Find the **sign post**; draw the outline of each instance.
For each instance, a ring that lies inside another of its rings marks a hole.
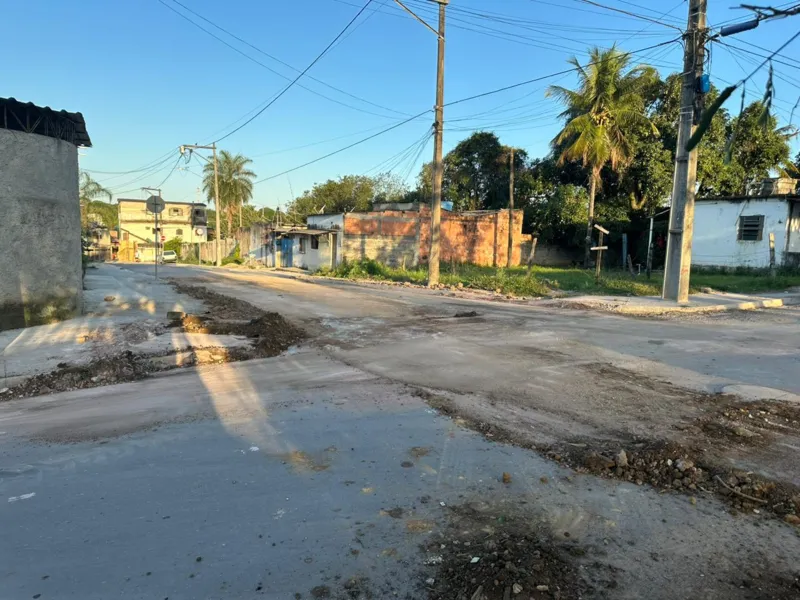
[[[596,224],[593,227],[599,231],[598,241],[598,245],[589,249],[597,252],[596,263],[596,272],[595,274],[597,282],[600,280],[601,270],[602,252],[608,249],[608,246],[603,246],[603,242],[604,234],[608,234],[609,231],[600,226]]]
[[[165,204],[162,197],[153,195],[149,197],[146,203],[147,210],[154,214],[154,234],[153,238],[155,242],[154,255],[154,274],[156,280],[158,277],[158,262],[160,233],[158,225],[158,215],[164,210]]]

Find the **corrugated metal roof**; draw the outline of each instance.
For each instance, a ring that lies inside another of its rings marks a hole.
[[[72,143],[77,146],[91,147],[91,141],[87,131],[85,120],[81,113],[73,113],[63,110],[56,110],[46,106],[42,107],[29,102],[22,102],[13,98],[0,98],[0,128],[37,134],[64,140]],[[68,126],[59,128],[59,124]]]

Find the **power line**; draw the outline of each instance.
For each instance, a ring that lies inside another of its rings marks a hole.
[[[572,1],[588,4],[611,11],[620,13],[632,17],[674,29],[680,32],[684,32],[681,28],[652,18],[627,11],[622,9],[604,5],[593,0],[574,0]]]
[[[266,177],[253,183],[256,184],[271,180],[313,164],[350,149],[382,135],[433,111],[428,109],[416,115],[339,149],[277,174]],[[577,67],[573,67],[557,72],[514,84],[453,101],[444,104],[445,107],[459,104],[506,91],[546,79],[577,71],[578,69],[585,68],[595,63],[589,63]],[[673,43],[679,38],[634,51],[641,52]]]
[[[276,96],[265,106],[254,115],[242,124],[218,139],[214,142],[215,144],[229,137],[240,130],[245,127],[259,116],[268,108],[281,97],[296,83],[324,56],[337,40],[341,37],[374,0],[368,0],[359,11],[337,35],[313,61],[291,82]]]
[[[207,18],[193,10],[178,0],[170,0],[189,13],[202,20],[234,39],[276,62],[295,71],[300,72],[296,67],[272,55]],[[290,81],[291,78],[275,70],[242,51],[192,20],[169,5],[163,0],[159,0],[159,2],[193,25],[253,62],[282,78]],[[308,78],[335,91],[370,105],[405,116],[409,115],[394,109],[375,103],[327,83],[315,77],[309,75]],[[299,87],[328,100],[347,107],[374,115],[385,117],[385,115],[369,112],[357,107],[336,100],[298,83]]]

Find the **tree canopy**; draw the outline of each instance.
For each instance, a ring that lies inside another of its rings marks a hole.
[[[227,235],[230,235],[234,227],[234,216],[238,214],[242,206],[248,203],[253,197],[253,181],[257,176],[249,167],[252,160],[240,154],[234,155],[225,150],[220,150],[218,157],[219,203],[215,205],[215,209],[222,210],[226,217],[227,223]],[[203,170],[203,189],[209,201],[214,201],[215,193],[214,166],[213,162],[207,162]]]

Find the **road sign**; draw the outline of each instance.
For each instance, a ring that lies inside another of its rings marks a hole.
[[[608,246],[598,246],[590,248],[591,251],[608,250]]]
[[[162,235],[161,237],[161,241],[164,242],[166,241],[166,236]]]
[[[594,228],[598,230],[607,235],[609,234],[609,230],[606,229],[597,224],[594,224]]]
[[[155,214],[161,213],[164,209],[165,205],[164,200],[159,196],[150,196],[146,202],[146,206],[148,211]]]

